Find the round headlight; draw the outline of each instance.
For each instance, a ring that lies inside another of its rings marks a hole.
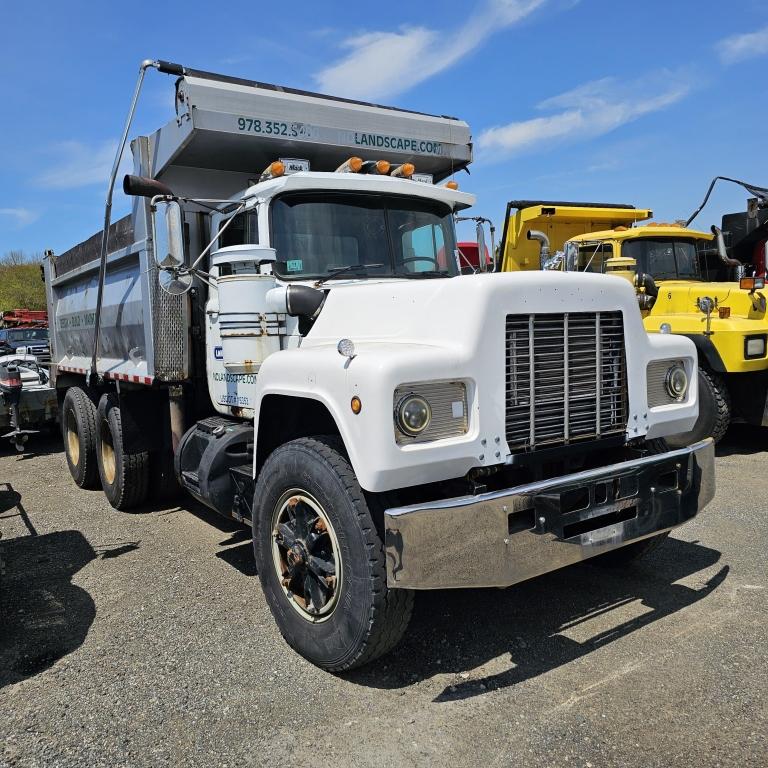
[[[684,398],[688,388],[688,378],[683,366],[675,364],[668,370],[666,378],[666,387],[669,394],[672,398],[679,401]]]
[[[422,433],[427,427],[431,419],[431,408],[426,399],[417,395],[407,395],[401,399],[396,408],[396,416],[397,424],[401,431],[410,436],[416,436]]]

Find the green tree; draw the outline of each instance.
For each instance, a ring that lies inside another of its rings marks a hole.
[[[19,308],[37,310],[46,309],[46,301],[44,284],[41,278],[40,266],[42,259],[41,254],[27,254],[19,250],[12,250],[5,253],[0,259],[0,312]]]

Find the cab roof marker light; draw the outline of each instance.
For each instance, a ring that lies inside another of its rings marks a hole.
[[[270,163],[261,175],[259,180],[260,182],[283,176],[285,172],[285,165],[282,161],[278,160]]]
[[[392,170],[390,175],[393,177],[411,178],[415,172],[415,166],[411,163],[403,163]]]
[[[339,166],[336,170],[337,173],[359,173],[363,166],[363,161],[360,157],[353,156]]]
[[[452,180],[447,182],[446,181],[445,187],[447,188],[455,191],[459,189],[459,185],[457,181]]]
[[[390,163],[386,160],[378,160],[376,161],[365,161],[362,166],[362,173],[378,175],[387,175],[390,170]]]

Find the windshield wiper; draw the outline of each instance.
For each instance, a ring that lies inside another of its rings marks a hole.
[[[385,265],[381,263],[370,263],[366,264],[356,264],[333,268],[328,270],[330,274],[320,279],[316,283],[316,287],[327,281],[335,278],[343,274],[359,270],[363,271],[376,268],[381,268]]]
[[[450,273],[443,271],[432,270],[430,271],[408,272],[399,272],[395,273],[397,277],[402,277],[410,279],[425,277],[428,278],[436,278],[451,277]]]

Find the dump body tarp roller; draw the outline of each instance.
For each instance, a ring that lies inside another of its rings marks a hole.
[[[470,129],[466,123],[455,118],[437,116],[268,86],[234,79],[212,79],[187,75],[178,80],[176,90],[177,118],[153,135],[153,168],[155,178],[160,178],[170,165],[258,173],[277,157],[296,157],[309,159],[313,170],[333,170],[352,155],[365,159],[386,159],[393,163],[412,162],[418,172],[433,174],[438,181],[467,166],[472,158]]]

